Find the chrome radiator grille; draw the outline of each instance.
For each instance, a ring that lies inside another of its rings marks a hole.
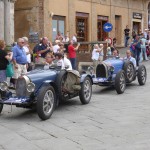
[[[96,77],[105,78],[109,77],[108,76],[108,68],[106,64],[102,63],[103,64],[98,64],[96,70]]]
[[[29,78],[26,76],[22,76],[17,79],[16,88],[16,96],[19,97],[24,97],[28,95],[27,88],[26,88],[28,83],[30,82]]]

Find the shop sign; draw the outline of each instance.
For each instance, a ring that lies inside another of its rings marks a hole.
[[[106,16],[102,16],[98,15],[98,20],[101,20],[108,21],[108,17]]]
[[[32,43],[38,43],[39,39],[39,35],[38,32],[30,32],[29,35],[29,42]]]
[[[136,19],[142,19],[142,14],[140,13],[133,12],[133,18]]]

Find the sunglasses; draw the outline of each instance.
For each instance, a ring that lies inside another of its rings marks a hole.
[[[18,43],[24,44],[26,42],[20,42]]]

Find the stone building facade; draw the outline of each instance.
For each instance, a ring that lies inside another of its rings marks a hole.
[[[123,45],[124,39],[124,29],[128,24],[131,31],[134,30],[138,33],[141,29],[143,32],[145,28],[148,28],[148,23],[150,23],[148,20],[149,17],[148,12],[150,13],[149,8],[150,0],[62,0],[30,0],[17,0],[15,7],[15,39],[24,35],[29,36],[29,33],[34,32],[38,32],[39,37],[47,36],[53,41],[58,31],[60,31],[63,35],[67,34],[71,37],[76,32],[78,36],[78,41],[104,41],[108,37],[117,37],[117,45]],[[106,22],[110,22],[113,26],[113,30],[109,33],[103,32],[103,26]]]
[[[0,11],[1,9],[0,18],[0,39],[1,39],[5,40],[7,44],[11,44],[14,40],[14,6],[15,0],[0,0]]]
[[[1,10],[0,17],[0,39],[5,39],[8,44],[15,40],[19,37],[25,36],[29,36],[34,33],[38,33],[38,37],[48,36],[51,41],[54,41],[56,35],[59,30],[63,35],[67,34],[71,37],[76,32],[78,36],[78,41],[104,41],[108,37],[117,37],[117,45],[123,45],[124,40],[124,36],[123,31],[126,25],[129,25],[130,31],[134,30],[138,33],[140,30],[144,31],[144,29],[150,27],[150,0],[0,0],[0,6]],[[103,32],[103,26],[106,22],[110,22],[113,26],[113,30],[109,33]]]

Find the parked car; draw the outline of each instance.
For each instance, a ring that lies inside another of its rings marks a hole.
[[[110,58],[97,65],[96,71],[96,75],[93,79],[93,84],[96,84],[100,86],[114,86],[118,94],[120,94],[124,93],[125,89],[126,89],[126,85],[127,83],[131,83],[133,81],[137,78],[139,83],[139,85],[144,85],[146,82],[147,74],[146,69],[144,65],[140,65],[138,68],[138,69],[134,67],[133,63],[130,61],[125,61],[125,60],[113,57],[111,58]]]
[[[42,69],[45,67],[40,65],[40,69],[36,69],[32,71],[26,75],[20,76],[17,81],[16,85],[15,96],[13,93],[8,87],[7,83],[5,82],[0,83],[1,96],[0,103],[0,114],[1,112],[4,104],[9,105],[14,105],[17,107],[28,108],[32,108],[36,106],[37,110],[38,116],[43,120],[49,119],[53,112],[55,108],[60,102],[79,96],[82,104],[88,104],[90,101],[92,94],[92,86],[93,82],[91,76],[87,74],[82,74],[80,75],[78,71],[74,70],[70,71],[65,70],[61,70],[57,67],[51,67],[50,69],[46,70]]]

